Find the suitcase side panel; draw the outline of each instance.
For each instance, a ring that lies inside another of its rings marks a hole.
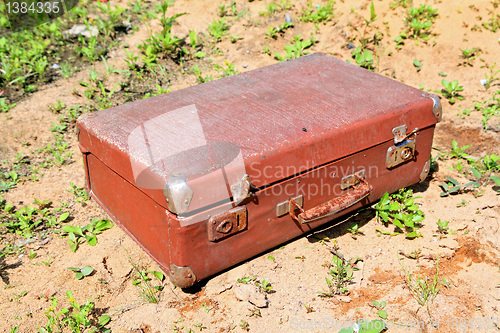
[[[116,223],[123,229],[156,261],[166,270],[170,267],[170,256],[168,242],[168,231],[165,214],[165,209],[157,204],[149,197],[109,168],[102,162],[91,154],[86,154],[85,159],[87,167],[87,178],[91,195]]]
[[[386,168],[387,149],[392,146],[394,142],[388,142],[352,155],[312,171],[267,188],[242,203],[248,208],[248,229],[216,242],[208,241],[208,225],[206,220],[183,228],[177,216],[167,211],[168,224],[176,238],[170,240],[172,263],[178,266],[190,266],[198,281],[308,232],[323,224],[378,200],[386,191],[390,193],[420,181],[422,171],[429,160],[434,130],[434,125],[419,132],[417,139],[415,159],[391,169]],[[309,210],[345,192],[340,187],[341,178],[365,168],[367,182],[373,186],[373,192],[366,198],[332,217],[318,220],[308,224],[300,224],[288,214],[280,217],[276,216],[276,205],[301,194],[304,196],[304,209]]]

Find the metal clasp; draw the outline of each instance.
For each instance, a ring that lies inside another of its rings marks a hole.
[[[365,169],[356,172],[356,173],[343,177],[341,181],[341,189],[344,190],[357,184],[360,182],[360,178],[365,178]]]
[[[390,147],[387,152],[386,159],[386,168],[392,168],[411,159],[415,156],[416,136],[419,128],[416,128],[410,132],[411,133],[406,134],[406,124],[401,126],[395,127],[392,131],[394,138],[395,145]]]
[[[304,195],[300,195],[298,196],[293,198],[289,200],[278,203],[276,207],[276,217],[280,217],[289,213],[294,212],[295,209],[299,208],[303,208],[304,201],[303,196]]]
[[[208,222],[208,240],[214,242],[228,237],[234,234],[242,231],[247,228],[247,211],[246,206],[240,206],[242,207],[237,207],[230,210],[217,215],[210,218]]]

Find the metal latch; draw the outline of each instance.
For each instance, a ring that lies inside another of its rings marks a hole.
[[[276,213],[277,217],[280,217],[294,211],[297,207],[303,208],[304,201],[303,199],[303,195],[300,195],[289,200],[278,203],[276,207]]]
[[[412,131],[410,133],[406,134],[407,127],[404,124],[403,126],[395,127],[392,131],[394,138],[395,145],[388,148],[386,159],[386,168],[392,168],[411,159],[415,156],[416,136],[418,129],[417,127]]]
[[[232,235],[242,231],[247,228],[247,211],[246,206],[240,206],[242,207],[237,207],[230,210],[217,215],[210,218],[208,222],[208,240],[214,242],[228,237]]]
[[[341,189],[344,190],[355,185],[359,183],[361,178],[365,179],[365,169],[356,172],[356,173],[343,177],[341,181]]]

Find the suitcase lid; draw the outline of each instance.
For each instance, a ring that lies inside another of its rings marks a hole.
[[[409,131],[433,126],[440,119],[439,99],[396,81],[324,54],[317,53],[232,76],[82,116],[78,119],[79,141],[82,152],[91,153],[162,206],[176,213],[197,211],[225,200],[240,202],[239,194],[250,186],[261,188],[354,153],[394,139],[393,129],[404,124]],[[178,193],[183,193],[175,203],[165,201]]]

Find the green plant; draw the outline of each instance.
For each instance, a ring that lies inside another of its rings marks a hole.
[[[449,226],[448,228],[449,221],[442,221],[439,219],[436,223],[438,228],[438,232],[442,234],[447,234],[449,231]]]
[[[496,62],[492,65],[484,65],[480,67],[483,68],[487,68],[490,72],[485,74],[485,78],[482,82],[485,88],[485,89],[489,89],[493,83],[494,82],[500,79],[497,75],[500,73],[500,69],[496,70],[495,71],[496,64],[497,66]]]
[[[70,188],[65,191],[67,191],[73,194],[77,197],[77,202],[80,203],[90,200],[90,197],[87,191],[82,187],[78,186],[71,182],[70,183]]]
[[[469,49],[470,48],[466,48],[464,49],[460,49],[461,51],[460,57],[464,60],[458,65],[469,66],[473,66],[472,62],[475,60],[476,56],[480,53],[480,49],[479,48],[475,48]]]
[[[492,116],[500,116],[500,88],[492,96],[489,100],[475,101],[474,108],[477,111],[481,111],[482,115],[482,121],[484,130],[487,131],[489,122]]]
[[[459,148],[458,144],[456,140],[453,140],[452,143],[452,149],[449,154],[450,158],[465,159],[469,159],[470,157],[470,155],[464,152],[471,147],[471,145],[467,145],[460,147]]]
[[[492,176],[489,177],[489,180],[493,180],[496,185],[497,186],[492,188],[499,194],[500,194],[500,178],[497,176],[492,175]]]
[[[355,223],[350,226],[352,227],[347,228],[347,230],[351,235],[354,239],[356,239],[358,235],[364,235],[364,232],[360,230],[357,223]]]
[[[276,59],[283,61],[296,58],[309,53],[304,51],[312,46],[313,46],[316,41],[313,37],[302,41],[302,35],[300,34],[294,36],[294,40],[291,44],[284,47],[286,52],[283,56],[278,53],[273,53]]]
[[[213,19],[212,23],[208,25],[208,29],[209,33],[214,39],[215,42],[218,42],[222,40],[222,37],[226,36],[226,32],[229,28],[229,27],[225,21],[225,18],[218,20]]]
[[[485,29],[489,30],[495,33],[500,29],[500,13],[499,15],[496,9],[499,5],[492,1],[492,5],[493,4],[495,9],[489,11],[490,17],[488,22],[483,22],[482,25]]]
[[[395,0],[395,1],[390,3],[390,8],[395,9],[400,6],[404,7],[405,8],[409,8],[407,7],[412,6],[413,2],[412,0]]]
[[[350,52],[357,65],[364,68],[372,71],[375,69],[375,65],[373,59],[373,54],[370,50],[366,49],[363,50],[361,46],[360,46]]]
[[[334,10],[333,6],[336,1],[329,1],[323,6],[319,6],[313,7],[312,1],[308,1],[308,7],[302,11],[300,18],[301,22],[312,22],[317,24],[320,23],[326,24],[326,23],[334,18]]]
[[[259,309],[256,307],[252,308],[254,309],[250,308],[248,309],[250,313],[246,316],[251,317],[262,317],[260,309]]]
[[[131,257],[129,255],[129,261],[133,268],[135,272],[132,284],[136,287],[143,301],[150,303],[158,303],[160,300],[160,294],[164,287],[164,283],[165,277],[163,273],[157,271],[142,269],[132,261]]]
[[[439,292],[439,276],[438,278],[439,270],[439,256],[437,257],[436,262],[436,271],[435,275],[431,278],[426,277],[419,274],[417,275],[410,271],[405,268],[398,254],[398,260],[401,267],[405,275],[405,282],[411,293],[420,306],[425,306],[430,319],[432,321],[430,306],[433,301]]]
[[[414,59],[413,62],[414,68],[415,66],[418,73],[421,69],[422,69],[423,63],[417,59]]]
[[[263,279],[262,281],[258,280],[257,277],[245,277],[237,279],[237,282],[245,284],[252,283],[257,286],[260,292],[263,293],[270,293],[273,289],[272,285],[271,285],[267,279]]]
[[[75,278],[78,280],[80,280],[87,276],[91,275],[94,271],[94,270],[95,269],[90,266],[86,266],[82,268],[68,267],[68,269],[73,270],[71,271],[75,272]]]
[[[458,80],[454,80],[450,82],[443,78],[441,82],[444,89],[434,91],[437,93],[441,93],[445,98],[447,98],[450,104],[454,104],[456,101],[456,99],[461,100],[465,99],[458,93],[464,90],[463,86],[459,86]]]
[[[267,39],[275,39],[277,38],[277,34],[283,34],[285,31],[286,30],[292,27],[293,27],[293,23],[290,23],[286,22],[276,27],[269,27],[268,31],[266,32],[265,37]]]
[[[101,315],[98,319],[98,323],[94,324],[91,320],[91,316],[95,306],[92,299],[83,304],[79,304],[74,297],[72,291],[67,291],[66,294],[70,307],[56,311],[58,299],[54,297],[50,297],[51,301],[51,305],[45,313],[48,320],[44,327],[39,327],[38,332],[43,333],[50,333],[61,332],[64,328],[68,328],[72,333],[80,333],[87,332],[91,333],[98,332],[112,332],[109,330],[103,327],[108,324],[111,319],[110,315]]]
[[[424,214],[418,207],[414,200],[420,196],[413,196],[413,190],[409,189],[402,189],[397,193],[390,195],[386,192],[374,208],[376,212],[376,218],[381,221],[386,225],[392,223],[396,228],[396,234],[400,231],[406,231],[406,238],[411,238],[421,237],[421,234],[417,230],[424,219]]]
[[[332,264],[325,264],[329,269],[328,273],[332,278],[325,277],[329,292],[320,292],[319,295],[321,297],[331,297],[335,295],[340,295],[348,293],[348,285],[354,277],[353,272],[359,269],[355,266],[358,261],[362,260],[358,257],[352,258],[348,260],[340,253],[338,252],[338,248],[335,243],[332,251],[333,255]]]
[[[19,176],[15,171],[10,171],[12,172],[8,172],[0,173],[0,179],[5,179],[0,181],[0,193],[6,192],[11,189],[16,187],[16,184],[20,181]]]
[[[241,324],[238,325],[242,328],[240,329],[243,329],[244,331],[248,331],[250,330],[250,326],[249,326],[248,322],[247,322],[243,320],[241,320]]]
[[[432,26],[437,15],[437,9],[434,9],[429,5],[422,4],[418,7],[412,7],[408,10],[407,15],[404,21],[407,28],[406,32],[408,38],[420,38],[426,40],[430,39],[430,29]]]
[[[34,259],[37,255],[37,254],[34,250],[30,250],[29,255],[28,254],[29,259]]]
[[[387,313],[384,309],[386,305],[386,302],[384,301],[379,302],[377,301],[372,301],[373,306],[377,309],[377,314],[380,318],[385,319],[387,319]]]
[[[472,181],[462,185],[456,180],[452,177],[446,176],[446,178],[450,181],[448,182],[442,182],[440,185],[443,190],[440,194],[441,197],[445,197],[451,194],[457,194],[462,192],[466,189],[471,186],[474,188],[478,188],[480,185],[480,183],[476,181]]]
[[[15,107],[18,104],[14,103],[8,104],[6,98],[0,98],[0,112],[7,112],[11,109]]]
[[[77,226],[73,226],[67,225],[63,226],[62,231],[67,234],[68,238],[69,238],[68,243],[72,251],[75,252],[79,245],[82,238],[86,240],[89,245],[94,246],[97,244],[97,236],[103,231],[111,228],[113,224],[110,220],[104,219],[93,218],[90,224],[88,224],[82,227]]]

